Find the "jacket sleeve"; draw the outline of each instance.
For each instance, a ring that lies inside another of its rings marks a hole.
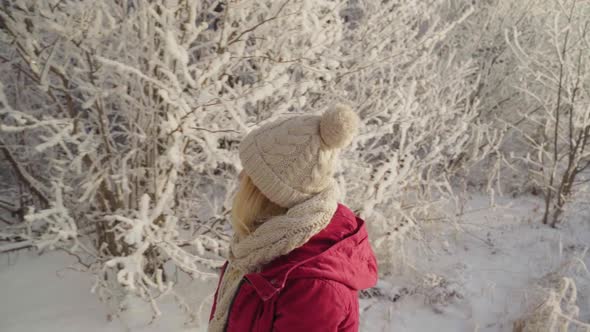
[[[330,281],[319,279],[298,279],[288,282],[277,300],[273,328],[273,332],[289,332],[294,331],[317,332],[357,331],[355,325],[350,323],[351,319],[350,304],[351,293],[341,288],[345,286]]]

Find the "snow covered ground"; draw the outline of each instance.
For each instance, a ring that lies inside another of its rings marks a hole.
[[[161,306],[164,315],[150,324],[151,313],[147,305],[139,302],[129,306],[119,319],[109,319],[109,313],[105,305],[90,291],[93,281],[88,274],[66,268],[76,260],[61,252],[50,252],[40,256],[31,251],[0,256],[0,332],[33,332],[37,331],[86,332],[102,331],[109,332],[134,331],[150,332],[163,331],[206,331],[195,326],[185,325],[186,317],[174,303],[172,299],[166,299]],[[196,301],[202,298],[214,288],[214,280],[209,283],[192,283],[187,290],[188,298]],[[204,308],[201,317],[205,318],[208,308]]]
[[[391,301],[363,300],[365,311],[363,317],[361,331],[437,331],[441,332],[480,331],[512,331],[514,320],[519,318],[533,306],[539,304],[537,295],[544,295],[545,291],[537,286],[543,277],[550,273],[560,270],[564,276],[574,277],[578,284],[578,305],[580,309],[580,320],[590,322],[590,275],[584,265],[590,265],[590,256],[586,255],[590,242],[590,221],[587,214],[581,212],[574,215],[559,231],[540,224],[541,202],[538,197],[527,197],[497,202],[504,207],[491,210],[486,208],[487,202],[481,195],[470,201],[462,221],[456,226],[440,224],[428,226],[426,230],[426,248],[422,248],[415,242],[409,244],[406,253],[415,270],[402,272],[400,276],[392,276],[382,281],[380,286]]]
[[[361,331],[426,331],[449,332],[472,331],[512,331],[513,322],[532,307],[544,291],[537,286],[548,273],[557,272],[575,279],[578,289],[577,305],[580,309],[580,321],[590,321],[590,275],[584,265],[590,265],[590,256],[586,255],[590,242],[590,218],[587,211],[577,211],[559,231],[539,224],[540,199],[532,196],[499,201],[504,206],[489,210],[486,199],[478,195],[470,200],[460,223],[454,225],[440,223],[427,226],[423,241],[407,240],[405,249],[406,265],[396,274],[383,277],[374,293],[379,295],[361,301],[362,318]],[[170,298],[162,304],[163,316],[150,324],[147,305],[131,305],[121,318],[109,319],[107,309],[90,291],[92,281],[88,275],[65,268],[75,260],[59,252],[51,252],[40,255],[32,251],[0,256],[0,332],[134,331],[205,331],[195,323],[185,325],[185,316]],[[195,303],[212,291],[215,280],[209,282],[184,284],[183,295]],[[200,317],[205,320],[209,307],[202,309]]]

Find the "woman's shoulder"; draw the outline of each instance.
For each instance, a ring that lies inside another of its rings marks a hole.
[[[285,288],[278,295],[276,306],[274,328],[281,331],[340,331],[342,326],[348,325],[353,327],[357,325],[358,317],[358,307],[354,301],[358,301],[357,296],[339,285],[329,280],[313,278],[308,279],[304,278],[289,281]]]
[[[337,305],[341,306],[344,311],[349,311],[354,301],[357,297],[357,292],[340,283],[333,280],[314,277],[304,278],[288,279],[284,287],[279,294],[279,300],[296,296],[303,300],[308,299],[310,303],[316,303],[320,301],[324,304]]]
[[[356,294],[356,291],[351,289],[345,285],[339,282],[329,279],[318,277],[312,277],[306,278],[300,278],[288,279],[286,283],[285,288],[301,289],[305,290],[307,289],[316,291],[324,294],[332,298],[349,297],[352,293]]]

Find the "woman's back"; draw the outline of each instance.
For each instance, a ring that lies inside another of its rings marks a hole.
[[[366,229],[363,220],[355,216],[346,206],[339,205],[329,225],[302,246],[264,266],[261,272],[247,274],[235,296],[228,315],[226,331],[358,331],[358,290],[371,287],[377,282],[377,267],[374,255],[368,241]],[[211,316],[215,310],[215,304]]]

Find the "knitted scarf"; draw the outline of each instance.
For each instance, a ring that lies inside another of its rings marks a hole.
[[[336,210],[340,194],[337,184],[333,181],[326,189],[307,200],[290,208],[285,215],[273,217],[265,221],[252,233],[241,239],[234,235],[230,244],[229,263],[219,286],[216,308],[213,319],[209,323],[208,332],[221,332],[225,330],[231,303],[236,293],[238,287],[245,274],[259,271],[261,267],[276,258],[286,254],[306,243],[310,238],[321,231],[328,225]]]

